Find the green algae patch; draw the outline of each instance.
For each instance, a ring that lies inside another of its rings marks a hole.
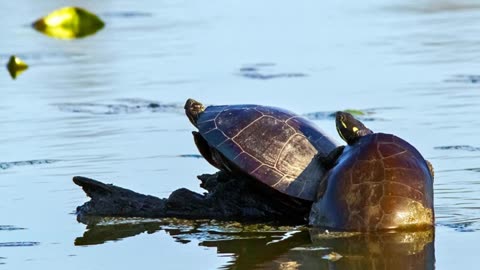
[[[94,34],[105,26],[105,23],[96,15],[84,9],[77,7],[65,7],[56,10],[34,22],[32,25],[36,30],[50,37],[61,39],[73,39],[85,37]]]
[[[355,116],[364,116],[368,114],[368,113],[361,110],[353,109],[347,109],[343,111],[351,114]]]

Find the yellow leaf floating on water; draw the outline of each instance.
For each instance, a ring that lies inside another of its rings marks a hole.
[[[7,64],[7,68],[12,78],[14,79],[24,71],[28,68],[28,65],[19,58],[14,55],[13,54],[10,58],[8,63]]]
[[[51,37],[62,39],[72,39],[84,37],[95,33],[104,27],[104,22],[96,15],[84,9],[77,7],[65,7],[54,11],[46,16],[34,22],[33,27],[37,30]]]
[[[321,257],[324,259],[332,261],[337,261],[343,257],[341,254],[334,252],[332,252],[328,254]]]

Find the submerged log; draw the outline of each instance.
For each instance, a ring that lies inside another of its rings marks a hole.
[[[219,172],[213,175],[205,174],[198,177],[201,182],[200,186],[208,191],[202,195],[184,188],[177,189],[167,198],[161,198],[142,194],[110,184],[105,184],[99,181],[80,176],[73,177],[74,184],[80,185],[91,200],[76,208],[78,220],[82,222],[86,216],[140,217],[145,218],[158,218],[171,217],[191,219],[209,219],[247,221],[273,221],[291,224],[306,224],[311,205],[311,202],[295,199],[265,186],[247,177],[237,176],[231,176],[223,172]]]

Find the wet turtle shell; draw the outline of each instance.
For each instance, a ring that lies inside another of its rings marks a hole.
[[[357,231],[374,231],[394,229],[416,229],[434,226],[433,195],[433,176],[426,161],[418,151],[411,144],[393,134],[375,133],[360,136],[354,143],[345,147],[333,166],[325,176],[319,188],[320,198],[313,205],[309,220],[311,225],[328,227],[342,230]]]
[[[220,169],[231,172],[241,172],[287,195],[309,201],[314,201],[318,185],[324,173],[324,169],[320,163],[318,157],[324,157],[339,145],[309,121],[291,112],[279,108],[256,105],[239,105],[211,106],[204,108],[202,104],[189,98],[185,106],[187,116],[199,131],[193,133],[196,144],[200,152],[211,164]]]

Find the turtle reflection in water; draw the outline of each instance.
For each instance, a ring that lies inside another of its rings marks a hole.
[[[248,225],[228,222],[169,219],[158,221],[136,221],[128,222],[124,219],[117,222],[113,219],[108,219],[95,225],[88,226],[83,235],[74,240],[76,246],[105,244],[118,245],[119,240],[148,232],[149,237],[155,237],[162,231],[174,238],[176,242],[215,249],[219,257],[231,259],[220,268],[225,269],[343,269],[347,270],[378,269],[401,270],[405,269],[418,270],[434,269],[435,258],[434,249],[434,234],[433,229],[424,231],[408,232],[375,232],[366,234],[362,233],[327,233],[321,229],[298,227],[280,227],[257,224]],[[339,253],[343,256],[340,260],[333,262],[320,258],[333,252]]]
[[[207,161],[218,169],[235,174],[246,175],[255,182],[263,183],[262,190],[277,191],[273,197],[278,198],[283,194],[282,201],[296,200],[293,204],[297,203],[306,205],[307,212],[316,195],[316,190],[325,171],[319,160],[324,158],[339,145],[309,121],[288,111],[278,108],[256,105],[241,105],[209,106],[205,108],[201,103],[192,99],[188,99],[185,105],[185,112],[191,122],[199,131],[193,133],[195,142],[200,152]]]
[[[419,229],[432,227],[434,223],[433,196],[433,168],[412,145],[394,135],[381,133],[374,133],[349,113],[336,112],[336,126],[340,136],[346,141],[348,145],[337,148],[324,160],[324,164],[331,168],[323,179],[318,191],[318,201],[313,204],[309,220],[310,225],[352,231],[375,231],[395,229]]]

